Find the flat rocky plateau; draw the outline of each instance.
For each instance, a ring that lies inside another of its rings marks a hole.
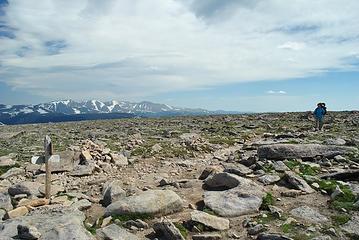
[[[285,113],[145,119],[129,119],[12,126],[0,126],[0,239],[58,239],[62,240],[103,239],[195,239],[240,239],[279,240],[298,239],[302,240],[359,239],[359,112],[328,112],[324,131],[317,132],[313,129],[314,121],[309,113]],[[51,162],[52,177],[51,198],[45,199],[45,164],[31,164],[31,157],[44,155],[43,142],[46,135],[51,137],[55,154],[60,156],[60,162]]]

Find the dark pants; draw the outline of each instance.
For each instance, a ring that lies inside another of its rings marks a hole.
[[[316,118],[316,127],[315,125],[316,130],[322,130],[323,129],[324,119],[322,118]]]

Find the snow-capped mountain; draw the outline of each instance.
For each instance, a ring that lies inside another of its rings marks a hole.
[[[199,115],[203,114],[220,113],[218,112],[213,112],[202,109],[179,108],[170,106],[166,104],[162,104],[145,101],[136,103],[125,101],[112,101],[104,102],[96,100],[91,100],[79,102],[71,100],[64,100],[60,101],[54,101],[47,103],[43,103],[35,105],[8,105],[0,104],[0,122],[7,124],[11,124],[12,119],[20,119],[26,117],[32,116],[31,119],[35,116],[39,116],[43,119],[48,116],[61,115],[59,116],[68,115],[75,115],[102,114],[100,118],[104,118],[103,114],[131,114],[125,116],[160,116],[183,115]],[[77,119],[73,117],[71,119]],[[36,122],[34,119],[32,122]]]

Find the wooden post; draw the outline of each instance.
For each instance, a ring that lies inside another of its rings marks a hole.
[[[45,159],[46,178],[45,181],[45,197],[46,199],[50,199],[51,195],[51,171],[49,161],[50,158],[53,154],[53,148],[52,144],[51,139],[50,137],[46,135],[44,141]]]

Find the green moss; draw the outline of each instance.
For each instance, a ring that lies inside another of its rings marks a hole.
[[[263,198],[262,202],[261,209],[266,210],[270,209],[268,207],[269,205],[273,205],[274,203],[274,199],[272,193],[267,193]]]
[[[308,165],[304,164],[301,164],[299,169],[301,173],[301,174],[306,175],[313,176],[318,174],[316,173],[318,173],[320,169],[316,167],[312,167]]]
[[[350,210],[359,210],[357,209],[359,208],[354,205],[357,200],[356,196],[351,190],[348,186],[343,185],[336,181],[332,180],[322,180],[317,182],[319,183],[320,189],[327,191],[329,195],[330,194],[334,192],[338,185],[343,193],[344,194],[342,194],[338,196],[330,202],[330,206],[334,209],[339,210],[343,209]]]
[[[289,233],[293,232],[296,227],[296,224],[292,223],[288,223],[290,224],[283,224],[281,227],[282,232],[285,233]]]
[[[341,214],[337,215],[331,216],[333,223],[338,226],[338,225],[342,225],[348,222],[351,218],[349,215],[345,214]]]
[[[131,214],[116,215],[112,215],[113,220],[119,219],[118,220],[122,221],[120,222],[126,222],[126,221],[139,219],[144,220],[152,219],[153,217],[152,215],[143,213],[142,214],[137,214],[135,213]]]
[[[188,235],[188,230],[184,227],[182,223],[174,223],[175,227],[179,230],[182,236],[186,239]]]
[[[216,213],[211,209],[207,207],[204,207],[203,212],[208,213],[206,214],[216,215]]]
[[[294,160],[288,160],[284,162],[286,166],[292,170],[298,166],[300,165],[300,163]]]
[[[99,229],[95,226],[88,226],[88,225],[84,223],[84,225],[85,229],[93,235],[96,235],[96,230]]]
[[[265,164],[262,166],[262,170],[266,172],[266,173],[270,173],[274,171],[275,170],[272,164]]]

